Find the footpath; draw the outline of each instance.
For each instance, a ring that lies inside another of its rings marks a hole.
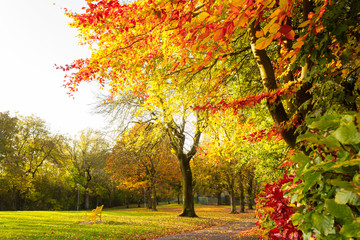
[[[246,240],[255,240],[259,237],[254,233],[246,232],[245,236],[242,236],[244,231],[248,231],[256,226],[256,219],[244,219],[241,221],[236,221],[228,224],[215,226],[205,229],[186,233],[158,238],[156,240],[188,240],[186,239],[193,240],[191,239],[198,240],[231,240],[235,239]]]

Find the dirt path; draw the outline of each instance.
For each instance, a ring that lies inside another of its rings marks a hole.
[[[255,226],[256,219],[243,219],[242,221],[238,221],[223,225],[216,226],[206,229],[175,235],[159,238],[156,240],[176,240],[183,239],[212,240],[227,240],[234,239],[249,240],[253,240],[258,239],[258,236],[252,234],[247,234],[247,236],[243,236],[239,237],[241,232],[249,230]]]

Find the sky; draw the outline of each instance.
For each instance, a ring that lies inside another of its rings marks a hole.
[[[87,84],[81,85],[79,91],[74,95],[74,99],[68,96],[67,91],[63,86],[65,72],[56,69],[53,64],[63,65],[71,62],[76,59],[90,57],[90,52],[86,46],[78,45],[77,31],[68,26],[69,19],[64,14],[63,8],[76,11],[81,11],[81,7],[85,6],[85,0],[0,0],[0,108],[0,112],[9,111],[13,117],[16,113],[24,116],[35,115],[46,121],[52,132],[73,136],[83,129],[90,128],[101,130],[108,124],[103,116],[94,114],[94,107],[98,86],[94,84]]]

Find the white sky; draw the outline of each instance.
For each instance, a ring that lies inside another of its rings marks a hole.
[[[99,130],[107,124],[102,116],[91,114],[93,108],[89,105],[95,102],[95,92],[98,88],[94,86],[83,84],[75,95],[75,100],[66,95],[67,90],[63,87],[64,72],[55,68],[53,64],[62,65],[71,62],[76,59],[88,57],[90,53],[85,46],[78,45],[77,32],[67,26],[68,20],[63,13],[62,7],[78,11],[85,5],[85,0],[0,0],[0,112],[9,111],[13,115],[17,112],[21,115],[29,115],[33,114],[40,117],[48,123],[52,131],[73,135],[82,129],[89,127]]]

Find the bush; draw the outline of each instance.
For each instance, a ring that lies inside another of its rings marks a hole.
[[[281,189],[284,185],[292,183],[294,177],[284,174],[283,178],[271,184],[266,185],[263,192],[257,197],[256,214],[259,220],[258,220],[257,224],[259,227],[259,231],[261,235],[261,239],[288,240],[295,240],[302,239],[302,232],[295,228],[290,217],[294,214],[293,208],[290,204],[290,197],[285,197],[284,195],[285,191]]]
[[[359,114],[355,113],[341,114],[331,113],[318,118],[306,120],[309,130],[297,139],[302,143],[304,148],[304,152],[299,152],[292,157],[292,161],[296,164],[296,176],[293,181],[301,180],[301,182],[287,193],[291,197],[291,203],[296,203],[296,213],[291,216],[293,222],[299,226],[303,233],[304,239],[316,238],[317,239],[349,239],[360,238],[360,174],[360,160],[359,156],[360,146],[359,119]]]

